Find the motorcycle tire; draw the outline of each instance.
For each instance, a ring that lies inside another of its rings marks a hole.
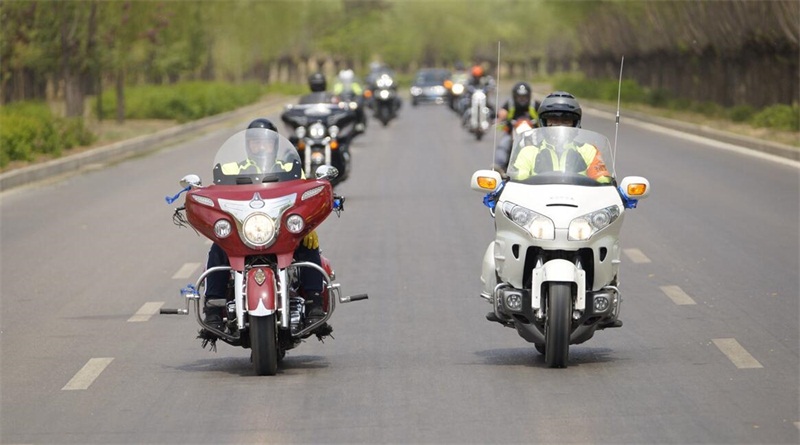
[[[548,367],[555,368],[563,368],[567,367],[571,323],[572,303],[571,287],[569,283],[557,282],[549,282],[545,332],[545,361]]]
[[[251,316],[249,320],[249,325],[250,341],[252,352],[252,361],[256,375],[267,375],[271,376],[277,374],[277,366],[279,354],[277,340],[277,329],[276,314],[272,314],[265,316]]]

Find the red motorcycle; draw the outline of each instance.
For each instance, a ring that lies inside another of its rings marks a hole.
[[[334,194],[330,181],[339,173],[334,167],[324,166],[317,169],[315,179],[304,179],[301,159],[291,142],[274,131],[258,128],[237,132],[223,143],[214,159],[213,184],[203,187],[198,175],[189,175],[180,180],[184,189],[173,197],[167,197],[167,203],[175,202],[185,191],[184,205],[176,209],[173,218],[178,226],[189,225],[222,248],[229,258],[230,266],[213,267],[204,271],[194,284],[182,289],[186,304],[186,309],[162,309],[160,313],[188,315],[190,304],[194,306],[202,336],[215,342],[217,338],[231,345],[251,349],[255,373],[259,375],[274,375],[286,352],[298,346],[303,339],[319,333],[334,312],[336,301],[343,303],[367,299],[367,295],[342,296],[329,261],[322,256],[322,265],[294,261],[293,255],[303,238],[335,211],[338,215],[343,209],[344,198]],[[208,275],[220,271],[230,271],[233,285],[227,297],[227,309],[221,330],[204,322],[200,308],[201,290]],[[305,266],[317,269],[324,279],[323,302],[324,318],[311,322],[306,322],[305,301],[299,289],[298,271]],[[253,151],[250,144],[254,137],[266,142],[264,148]]]

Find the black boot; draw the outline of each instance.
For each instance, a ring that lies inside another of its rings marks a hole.
[[[306,325],[309,326],[323,319],[326,315],[322,305],[322,294],[319,292],[308,292],[306,298]],[[313,333],[319,336],[329,335],[333,329],[328,323],[324,323],[313,331]]]
[[[207,298],[204,307],[203,311],[205,315],[204,322],[217,330],[223,331],[224,329],[223,316],[226,305],[226,299],[211,299]]]

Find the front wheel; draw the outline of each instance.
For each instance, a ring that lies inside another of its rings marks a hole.
[[[276,314],[271,314],[266,316],[251,316],[249,329],[252,354],[252,361],[256,375],[275,375],[277,371],[277,366],[279,353],[277,342],[277,327]]]
[[[567,368],[571,322],[572,302],[571,287],[569,283],[557,282],[550,282],[549,287],[546,316],[545,349],[545,361],[548,366],[554,368]]]

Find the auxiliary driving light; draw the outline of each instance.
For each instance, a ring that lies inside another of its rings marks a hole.
[[[231,233],[232,227],[229,221],[224,219],[219,219],[214,225],[214,231],[216,236],[221,239],[228,237]]]
[[[596,296],[594,299],[594,306],[595,312],[605,312],[609,308],[610,304],[608,297],[604,296]]]
[[[505,292],[503,298],[503,299],[507,308],[513,311],[517,311],[521,310],[522,306],[522,295],[518,293],[514,292]]]

